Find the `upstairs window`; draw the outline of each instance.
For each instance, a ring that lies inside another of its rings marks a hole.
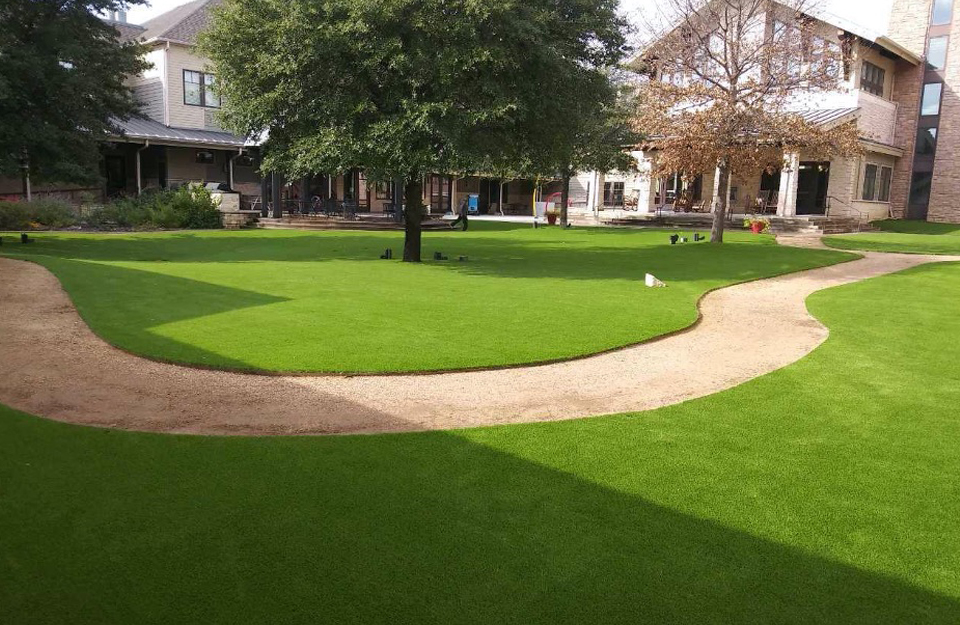
[[[934,154],[936,149],[936,141],[938,128],[919,128],[916,145],[916,154],[918,155],[929,156]]]
[[[934,0],[933,4],[932,19],[932,25],[942,25],[949,24],[952,20],[952,16],[953,0]]]
[[[927,65],[929,69],[936,70],[944,70],[946,63],[948,40],[948,36],[942,36],[929,39],[927,54]]]
[[[921,106],[921,116],[932,116],[939,115],[941,102],[942,88],[942,83],[929,83],[924,85]]]
[[[862,90],[880,97],[884,97],[885,74],[885,70],[869,62],[865,61],[862,68],[860,86]]]
[[[220,98],[216,95],[215,88],[215,77],[210,74],[188,70],[184,70],[183,74],[184,104],[191,105],[215,108],[219,108],[221,104]]]

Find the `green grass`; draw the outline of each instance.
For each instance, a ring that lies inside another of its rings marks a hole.
[[[824,243],[837,249],[943,255],[960,255],[960,225],[932,223],[921,221],[899,220],[888,220],[874,223],[880,228],[881,232],[825,237]]]
[[[464,233],[426,233],[423,256],[431,260],[435,251],[442,251],[452,260],[415,265],[378,260],[386,247],[400,254],[403,234],[351,232],[308,233],[284,231],[151,233],[118,235],[60,234],[37,235],[34,246],[4,245],[0,253],[37,261],[56,273],[90,327],[109,342],[133,352],[155,358],[223,368],[319,372],[370,372],[436,370],[520,364],[581,356],[646,340],[690,325],[697,318],[696,302],[706,291],[729,284],[842,261],[851,257],[840,253],[777,247],[772,238],[730,232],[730,243],[718,248],[704,243],[670,246],[667,232],[541,229],[485,226]],[[668,282],[668,289],[646,289],[642,282],[647,271]],[[456,262],[459,255],[467,255],[470,262]]]
[[[915,270],[817,294],[810,301],[811,310],[832,329],[828,342],[804,361],[727,392],[654,412],[566,422],[408,435],[317,438],[210,438],[123,433],[63,425],[0,408],[0,604],[5,621],[22,625],[49,623],[521,623],[864,623],[959,623],[960,611],[960,317],[956,313],[960,266],[952,264]]]

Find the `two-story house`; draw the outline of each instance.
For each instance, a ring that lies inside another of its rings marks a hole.
[[[139,26],[117,21],[113,22],[124,37],[140,39],[147,48],[147,59],[153,66],[143,74],[129,79],[128,83],[141,103],[142,116],[119,123],[123,131],[104,151],[104,172],[107,195],[137,194],[150,189],[174,187],[186,182],[222,182],[248,196],[256,196],[260,191],[260,178],[257,172],[256,149],[252,142],[225,131],[218,126],[216,114],[220,107],[213,74],[208,71],[206,61],[194,53],[197,36],[208,23],[210,6],[219,0],[196,0],[167,12]]]
[[[835,91],[818,98],[815,105],[808,102],[796,112],[808,120],[828,128],[850,121],[857,121],[863,153],[856,158],[835,158],[828,161],[813,160],[804,154],[785,154],[782,167],[758,172],[753,176],[732,178],[729,203],[735,213],[769,212],[783,217],[828,215],[838,217],[851,217],[864,221],[884,218],[903,212],[895,203],[894,172],[907,153],[908,147],[902,132],[898,132],[903,93],[914,90],[922,58],[887,37],[866,32],[861,27],[836,20],[814,19],[812,36],[819,45],[843,47],[849,71]],[[659,180],[649,175],[657,156],[655,152],[636,152],[640,170],[635,173],[585,173],[577,178],[580,204],[593,212],[608,208],[629,208],[644,214],[676,207],[681,196],[698,208],[709,210],[715,193],[715,174],[711,171],[690,181],[678,175]],[[765,16],[768,34],[777,28],[777,6],[773,4]],[[666,81],[675,77],[663,76]]]
[[[152,69],[127,81],[142,104],[142,116],[121,123],[123,129],[104,153],[107,195],[134,194],[156,188],[167,188],[187,182],[222,182],[242,193],[249,205],[259,196],[268,197],[267,187],[274,183],[261,181],[257,167],[257,149],[255,143],[224,131],[217,125],[217,112],[221,104],[216,88],[216,78],[205,59],[195,51],[198,35],[210,25],[213,9],[222,0],[194,0],[136,27],[119,20],[113,22],[125,37],[140,39],[147,47]],[[435,213],[453,210],[465,196],[472,196],[474,203],[482,213],[511,206],[515,212],[529,212],[534,188],[529,180],[499,180],[470,176],[428,175],[424,181],[424,201]],[[284,211],[303,211],[303,200],[332,198],[355,200],[359,211],[382,212],[393,202],[391,185],[367,181],[362,170],[356,169],[338,175],[319,174],[295,180],[281,180]]]

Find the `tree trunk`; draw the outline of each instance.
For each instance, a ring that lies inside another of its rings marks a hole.
[[[403,262],[421,262],[421,246],[422,230],[421,225],[423,213],[422,196],[422,184],[421,179],[418,175],[413,175],[405,184],[405,202],[406,206],[405,217],[405,236]]]
[[[721,244],[723,241],[723,237],[726,218],[727,204],[729,193],[730,172],[727,163],[721,162],[718,166],[717,172],[718,178],[718,197],[715,198],[715,210],[713,214],[713,220],[710,243]]]
[[[568,224],[568,209],[570,190],[570,184],[571,176],[569,172],[566,172],[563,177],[563,185],[561,194],[560,223],[562,227],[566,227]]]

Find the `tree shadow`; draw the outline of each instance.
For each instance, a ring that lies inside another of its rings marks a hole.
[[[94,332],[122,348],[135,350],[141,354],[155,356],[162,353],[166,358],[180,362],[240,369],[249,368],[249,364],[157,334],[152,329],[165,324],[232,311],[284,302],[285,298],[157,273],[101,263],[48,257],[35,259],[54,273],[70,296],[82,318]],[[238,327],[237,333],[246,329]]]
[[[0,509],[2,602],[18,623],[62,622],[64,614],[81,615],[84,622],[310,622],[373,623],[955,623],[960,621],[960,604],[955,599],[665,507],[447,433],[331,439],[247,439],[166,437],[86,430],[13,414],[0,421],[2,439],[17,442],[0,462],[9,505]]]

